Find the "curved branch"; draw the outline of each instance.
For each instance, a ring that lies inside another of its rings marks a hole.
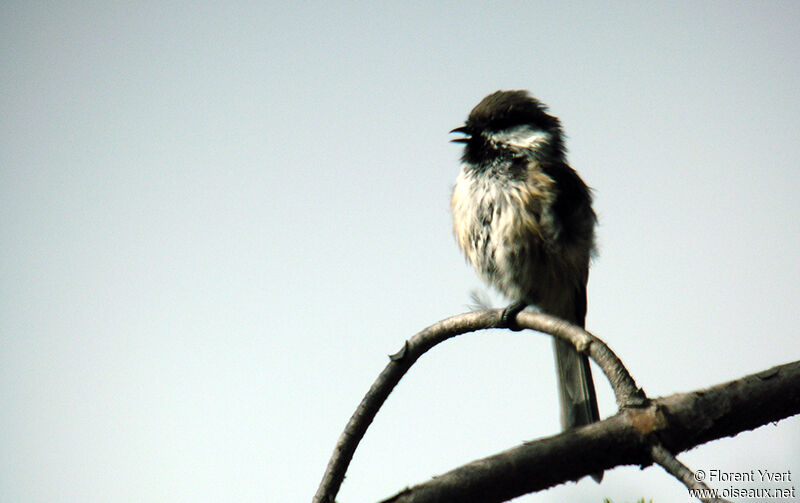
[[[617,403],[619,408],[646,405],[647,399],[642,389],[638,388],[634,380],[615,353],[600,339],[581,328],[558,318],[542,313],[522,312],[517,317],[517,322],[520,326],[549,334],[571,343],[578,351],[587,353],[599,366],[607,378],[615,393]]]
[[[437,344],[460,334],[490,328],[503,328],[503,310],[495,309],[462,314],[445,319],[421,331],[405,342],[402,349],[390,357],[390,362],[377,378],[350,419],[339,439],[312,503],[332,503],[341,485],[348,466],[357,447],[375,416],[395,386],[418,358]],[[620,407],[646,404],[646,398],[615,354],[601,340],[582,329],[557,318],[542,313],[522,312],[517,317],[517,322],[520,326],[561,338],[571,343],[580,351],[585,351],[600,366],[613,388]]]
[[[398,382],[418,358],[435,345],[448,339],[466,332],[496,327],[501,321],[501,310],[488,310],[458,315],[441,321],[421,331],[405,342],[402,349],[390,357],[390,362],[380,374],[367,393],[348,422],[337,443],[322,480],[314,497],[313,503],[333,503],[355,450],[378,411]]]

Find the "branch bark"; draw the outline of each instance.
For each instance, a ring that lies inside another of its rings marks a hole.
[[[666,471],[682,483],[687,489],[694,490],[707,490],[710,488],[699,479],[693,471],[684,465],[670,452],[659,442],[651,446],[651,456],[654,462],[660,465]],[[731,503],[726,500],[719,498],[698,498],[704,503]]]
[[[459,315],[444,320],[425,329],[406,341],[401,350],[390,356],[390,362],[375,381],[348,422],[338,441],[312,503],[333,503],[343,480],[346,470],[359,443],[380,408],[398,382],[418,358],[428,350],[437,344],[462,333],[496,327],[501,323],[502,315],[500,310],[486,310]]]
[[[626,368],[614,352],[600,339],[581,328],[558,318],[541,313],[522,311],[517,317],[517,324],[521,327],[552,335],[571,343],[578,351],[587,353],[599,366],[607,378],[615,394],[617,404],[619,408],[633,407],[645,405],[647,399],[643,391],[638,387]]]
[[[528,443],[468,464],[421,484],[403,490],[383,503],[419,503],[468,500],[478,503],[499,502],[617,466],[632,464],[646,466],[652,463],[652,446],[661,443],[674,454],[709,441],[729,436],[800,413],[800,361],[783,365],[707,389],[655,399],[646,408],[630,408],[600,422]]]
[[[540,313],[522,312],[515,319],[519,326],[561,338],[587,354],[599,365],[614,390],[620,413],[606,420],[536,441],[469,464],[427,482],[401,492],[386,501],[408,502],[466,500],[478,502],[502,501],[623,464],[649,465],[654,461],[689,487],[692,472],[675,459],[673,454],[711,440],[735,434],[800,412],[800,395],[793,391],[800,388],[800,362],[779,367],[703,391],[675,395],[650,402],[619,359],[603,341],[582,329],[557,318]],[[401,350],[390,356],[390,362],[373,384],[352,416],[339,439],[312,503],[333,503],[355,450],[378,411],[398,382],[418,358],[437,344],[460,334],[490,328],[504,328],[502,310],[486,310],[454,316],[428,327],[405,342]]]

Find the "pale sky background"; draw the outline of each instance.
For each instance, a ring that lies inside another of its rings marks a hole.
[[[483,96],[498,89],[527,88],[563,120],[572,164],[596,191],[600,252],[590,275],[588,328],[610,344],[651,397],[697,389],[800,358],[797,323],[800,275],[800,56],[800,2],[581,2],[439,3],[5,2],[0,5],[0,499],[3,503],[170,502],[310,502],[340,431],[373,380],[405,338],[441,319],[467,310],[470,291],[482,285],[460,254],[450,230],[449,195],[458,170],[459,149],[447,135]],[[340,502],[375,501],[474,459],[559,431],[551,342],[541,334],[492,331],[460,337],[427,354],[400,384],[361,443],[339,497]],[[791,470],[800,492],[800,418],[795,418],[696,448],[679,458],[697,470]],[[659,468],[624,467],[608,472],[602,486],[588,479],[519,499],[528,502],[632,502],[643,496],[662,502],[689,501],[685,489]],[[614,414],[613,394],[596,371],[602,415]]]

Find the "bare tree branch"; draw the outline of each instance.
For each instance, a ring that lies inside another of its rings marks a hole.
[[[698,479],[693,471],[684,465],[671,453],[659,443],[651,446],[651,456],[654,462],[660,465],[662,468],[684,484],[688,489],[701,490],[709,490],[708,486]],[[727,500],[716,498],[702,498],[698,498],[705,503],[731,503]]]
[[[338,441],[313,501],[315,503],[330,503],[334,501],[356,448],[380,408],[398,382],[418,358],[433,346],[450,338],[467,332],[496,327],[501,320],[501,310],[489,310],[463,314],[446,319],[423,330],[406,341],[402,349],[390,357],[390,362],[377,378],[351,417]]]
[[[390,362],[373,384],[350,419],[338,441],[313,501],[315,503],[329,503],[334,501],[356,448],[380,408],[398,382],[419,357],[437,344],[460,334],[490,328],[503,328],[503,311],[495,309],[467,313],[448,318],[425,329],[406,341],[402,349],[390,357]],[[634,381],[617,356],[599,339],[580,328],[557,318],[542,313],[522,312],[516,317],[519,326],[552,335],[568,341],[581,351],[586,351],[598,364],[608,378],[620,407],[645,404],[646,399],[643,392],[637,388]]]
[[[520,327],[527,328],[555,336],[571,343],[580,352],[586,352],[599,366],[609,381],[615,393],[617,403],[620,408],[645,405],[646,397],[641,389],[637,388],[636,383],[615,353],[600,339],[581,328],[558,318],[541,313],[523,311],[517,317],[517,322]]]
[[[617,466],[633,464],[647,467],[653,461],[653,446],[662,442],[671,452],[679,452],[712,440],[725,437],[800,413],[800,361],[780,366],[708,389],[655,399],[647,408],[630,408],[600,422],[528,443],[468,464],[401,492],[388,499],[383,503],[419,503],[466,500],[477,503],[499,502]],[[664,461],[663,453],[656,447],[656,457]],[[683,472],[672,464],[667,471]],[[685,476],[684,472],[677,474],[679,479]]]
[[[781,377],[783,366],[746,378],[702,392],[677,395],[651,402],[637,385],[620,360],[603,341],[582,329],[554,317],[540,313],[522,312],[517,317],[517,325],[563,339],[589,355],[600,367],[614,390],[620,413],[601,422],[533,442],[469,464],[413,488],[405,490],[386,501],[446,501],[464,499],[471,501],[500,501],[623,464],[649,465],[654,461],[689,487],[687,481],[694,474],[671,454],[713,439],[734,434],[799,412],[798,398],[794,392],[794,401],[780,400],[775,391],[786,393],[787,379],[796,387],[800,368],[788,371],[788,376]],[[355,450],[378,411],[398,382],[418,358],[437,344],[460,334],[490,328],[503,328],[502,310],[485,310],[451,317],[429,327],[407,340],[401,350],[390,356],[390,362],[376,380],[350,419],[339,439],[314,499],[313,503],[333,503]],[[738,410],[728,408],[736,391],[726,388],[746,381],[751,384],[743,389],[757,389],[763,396],[748,394],[742,406],[752,405],[749,401],[763,399],[758,410],[740,414]]]

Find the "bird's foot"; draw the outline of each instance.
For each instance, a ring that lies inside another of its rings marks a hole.
[[[516,321],[516,316],[527,307],[527,304],[523,302],[515,302],[504,309],[501,315],[500,327],[506,327],[513,331],[521,331],[522,329]]]

